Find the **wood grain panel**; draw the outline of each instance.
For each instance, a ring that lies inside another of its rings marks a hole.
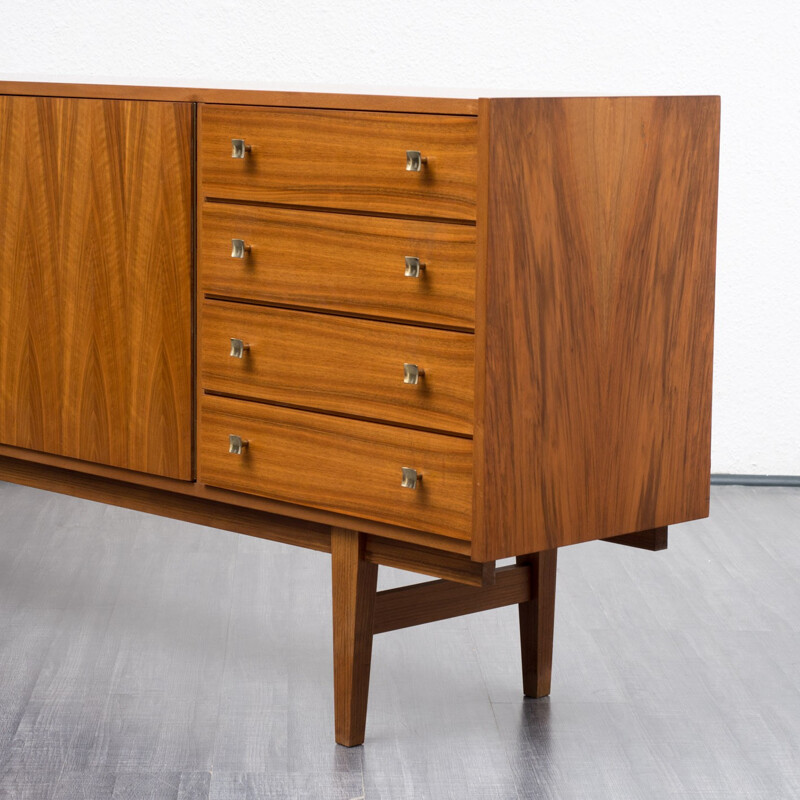
[[[226,398],[206,395],[201,412],[199,460],[199,477],[202,482],[225,489],[255,494],[463,539],[471,538],[472,445],[471,440]],[[420,488],[412,490],[401,487],[401,467],[413,467],[424,475]],[[249,442],[242,457],[228,454],[228,435],[237,434]]]
[[[202,213],[202,258],[199,266],[201,289],[208,294],[300,307],[329,309],[359,315],[419,322],[440,326],[472,328],[474,324],[475,282],[475,230],[474,226],[242,205],[204,203]],[[405,256],[417,256],[427,265],[420,279],[405,277]],[[243,238],[252,250],[242,259],[231,258],[231,239]]]
[[[214,392],[324,410],[357,417],[376,419],[421,428],[471,434],[473,417],[474,335],[299,311],[258,307],[235,303],[207,300],[202,307],[202,339],[200,343],[201,380],[204,389]],[[426,372],[417,385],[403,383],[403,363],[417,364]],[[230,356],[230,337],[242,339],[248,348],[241,359]]]
[[[396,95],[378,95],[325,92],[286,91],[278,88],[251,89],[175,87],[125,85],[60,83],[25,81],[0,81],[0,94],[100,99],[144,100],[149,101],[322,108],[455,115],[477,115],[478,100],[474,98],[435,97],[420,97]]]
[[[0,97],[0,186],[0,211],[5,223],[0,228],[0,439],[2,443],[170,477],[192,478],[192,107],[180,104]]]
[[[488,182],[479,224],[478,351],[476,442],[476,559],[496,558],[661,526],[707,515],[709,494],[711,377],[720,99],[711,97],[511,100],[483,102]]]
[[[60,452],[62,447],[62,412],[60,403],[64,382],[64,364],[57,344],[60,339],[60,248],[59,139],[57,133],[63,126],[64,103],[59,101],[41,101],[29,98],[0,97],[0,442],[51,452]]]
[[[471,220],[475,219],[477,157],[476,144],[477,125],[474,117],[398,114],[300,109],[257,109],[244,106],[214,106],[201,104],[202,130],[199,153],[202,163],[203,197],[224,198],[430,217]],[[406,150],[419,150],[429,161],[420,172],[406,171]],[[243,138],[253,149],[244,159],[231,158],[231,138]]]

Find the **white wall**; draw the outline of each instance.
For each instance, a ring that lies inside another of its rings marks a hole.
[[[474,4],[466,0],[407,0],[393,5],[372,0],[321,2],[310,0],[242,0],[216,3],[209,0],[56,0],[36,3],[0,0],[0,76],[204,86],[253,83],[289,88],[348,88],[473,96],[496,94],[722,94],[722,130],[712,471],[718,472],[800,474],[800,108],[800,4],[795,0],[669,0],[555,0]]]

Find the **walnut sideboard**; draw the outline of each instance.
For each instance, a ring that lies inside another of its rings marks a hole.
[[[678,97],[450,99],[7,82],[0,84],[0,479],[324,551],[331,553],[336,741],[347,746],[363,743],[373,634],[510,604],[519,604],[523,692],[537,698],[549,694],[557,547],[599,539],[656,550],[666,547],[667,525],[707,516],[709,501],[711,383],[720,98]],[[428,574],[438,580],[377,593],[380,564]],[[510,557],[517,563],[495,569],[496,560]]]

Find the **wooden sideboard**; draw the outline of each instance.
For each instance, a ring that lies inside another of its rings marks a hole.
[[[518,603],[524,693],[535,698],[549,694],[557,547],[599,539],[655,550],[666,548],[666,526],[708,515],[711,383],[720,98],[680,97],[451,99],[0,82],[0,479],[332,553],[336,741],[347,746],[363,743],[373,634],[491,608]],[[375,591],[379,564],[428,574],[438,580],[384,592]]]

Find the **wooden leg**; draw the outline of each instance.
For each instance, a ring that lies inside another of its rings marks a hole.
[[[557,554],[557,548],[517,558],[517,564],[526,564],[530,566],[531,600],[518,604],[519,615],[524,695],[535,698],[547,696],[550,692],[553,644]]]
[[[335,736],[337,743],[350,747],[363,744],[367,709],[373,630],[373,622],[378,566],[364,560],[365,536],[357,531],[333,528],[331,534],[334,679],[335,709]]]

